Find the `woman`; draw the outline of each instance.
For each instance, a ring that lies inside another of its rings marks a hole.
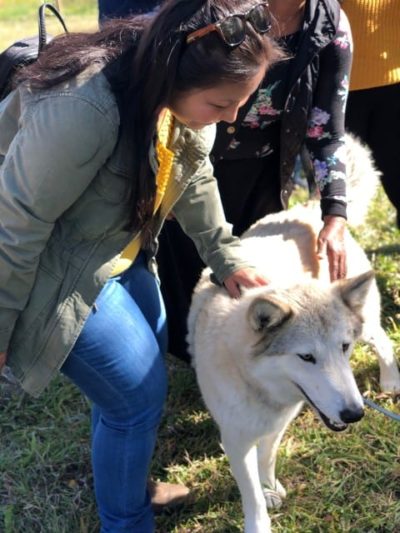
[[[269,0],[273,23],[272,33],[280,45],[288,51],[289,59],[281,62],[269,70],[259,89],[239,112],[237,120],[230,124],[219,123],[212,159],[227,220],[233,224],[234,233],[239,235],[257,220],[267,214],[286,208],[293,188],[293,173],[297,156],[301,153],[311,181],[316,183],[321,197],[321,210],[324,224],[319,236],[317,255],[327,255],[332,279],[344,277],[346,272],[346,259],[343,244],[343,232],[346,220],[345,167],[343,155],[344,116],[352,54],[350,29],[346,18],[336,0]],[[159,261],[161,285],[167,308],[171,353],[185,359],[189,358],[185,342],[186,320],[192,292],[203,266],[192,245],[174,220],[167,222],[160,237]]]
[[[281,54],[266,35],[270,27],[268,5],[251,0],[171,0],[154,16],[114,21],[95,34],[75,34],[53,40],[35,64],[26,67],[19,75],[17,88],[0,104],[0,335],[1,366],[6,362],[27,393],[38,395],[59,370],[69,377],[93,403],[93,434],[92,455],[95,489],[102,532],[153,532],[154,522],[146,481],[166,393],[165,349],[167,344],[164,308],[154,270],[155,239],[171,207],[186,232],[193,238],[201,256],[233,298],[240,296],[240,286],[257,286],[267,283],[241,255],[240,243],[226,223],[208,155],[214,140],[214,122],[234,119],[239,108],[260,83],[267,69]]]

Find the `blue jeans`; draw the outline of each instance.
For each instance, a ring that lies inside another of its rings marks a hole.
[[[167,342],[165,310],[157,281],[147,269],[144,257],[141,253],[131,268],[117,278],[111,278],[102,290],[90,315],[72,351],[61,369],[93,403],[92,420],[92,457],[95,491],[101,524],[101,533],[150,533],[154,531],[154,519],[147,487],[149,468],[154,449],[157,431],[167,392],[167,377],[164,358]]]

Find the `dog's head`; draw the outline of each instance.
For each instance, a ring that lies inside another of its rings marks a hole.
[[[248,324],[254,341],[246,363],[246,373],[257,388],[264,389],[271,399],[288,405],[304,400],[313,408],[328,428],[334,431],[344,430],[348,424],[360,420],[363,415],[363,401],[355,381],[349,360],[354,344],[362,330],[362,310],[373,279],[373,272],[368,272],[350,279],[337,281],[327,286],[322,286],[315,282],[295,286],[290,289],[274,290],[266,288],[264,292],[257,292],[249,303],[247,314]]]

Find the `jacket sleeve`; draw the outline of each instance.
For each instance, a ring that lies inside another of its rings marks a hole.
[[[313,99],[313,104],[307,132],[306,141],[314,169],[316,182],[320,192],[321,200],[322,215],[336,215],[346,217],[346,176],[344,136],[345,130],[345,112],[349,85],[349,81],[352,59],[352,41],[350,27],[346,15],[341,10],[339,26],[335,37],[332,42],[323,49],[320,55],[320,64],[319,75]]]
[[[47,97],[36,103],[32,115],[27,118],[21,117],[21,124],[8,149],[0,169],[0,351],[7,350],[16,320],[26,305],[35,279],[40,256],[58,219],[76,200],[84,191],[111,153],[117,138],[117,127],[106,114],[87,101],[70,95],[56,95]]]
[[[213,271],[220,284],[235,271],[251,265],[246,259],[241,247],[240,239],[232,235],[232,226],[226,221],[216,179],[213,174],[213,168],[208,156],[202,163],[199,169],[193,177],[183,194],[174,207],[173,212],[185,233],[193,240],[202,259]]]

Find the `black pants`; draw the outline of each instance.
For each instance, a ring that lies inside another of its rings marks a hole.
[[[346,129],[360,137],[371,149],[377,166],[382,173],[381,181],[388,198],[397,210],[397,223],[400,228],[400,83],[382,87],[350,92],[347,106],[346,119]]]
[[[157,257],[161,282],[161,288],[166,307],[169,338],[169,352],[181,359],[189,361],[190,357],[187,351],[186,339],[187,329],[187,318],[193,290],[199,278],[204,265],[200,259],[193,243],[183,232],[175,219],[166,222],[159,238],[160,247]],[[281,210],[278,163],[271,158],[227,161],[223,160],[215,166],[215,171],[227,220],[233,225],[235,235],[239,235],[258,219],[268,213],[276,212]]]

